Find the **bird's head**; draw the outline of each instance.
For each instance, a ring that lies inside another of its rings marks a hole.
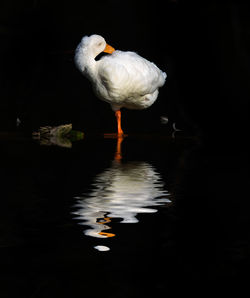
[[[89,52],[90,50],[95,57],[102,52],[108,53],[111,54],[115,51],[115,49],[106,43],[105,39],[102,36],[94,34],[95,35],[88,36],[84,36],[81,41],[81,43],[82,47],[88,49]]]

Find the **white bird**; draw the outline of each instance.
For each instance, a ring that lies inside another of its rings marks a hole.
[[[84,36],[77,48],[75,54],[75,63],[78,68],[92,83],[94,91],[98,98],[109,103],[117,118],[118,137],[122,136],[123,132],[121,126],[121,114],[120,109],[123,107],[130,109],[143,109],[147,108],[153,104],[157,98],[159,93],[158,89],[164,85],[167,74],[163,72],[153,63],[143,58],[134,52],[128,51],[119,51],[108,45],[103,37],[97,34],[89,36]],[[111,54],[103,57],[97,61],[95,59],[102,51]]]

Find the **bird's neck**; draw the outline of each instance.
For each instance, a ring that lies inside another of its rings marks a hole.
[[[90,79],[94,80],[96,78],[97,64],[95,60],[95,56],[92,52],[85,48],[82,48],[78,50],[76,54],[76,63],[81,72]]]

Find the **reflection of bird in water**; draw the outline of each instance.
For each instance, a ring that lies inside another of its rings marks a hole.
[[[86,235],[103,238],[115,236],[115,234],[105,231],[110,229],[110,225],[113,219],[118,219],[123,223],[138,223],[137,214],[142,213],[152,213],[157,212],[156,206],[171,202],[168,198],[169,194],[164,188],[164,184],[154,167],[147,162],[133,162],[121,163],[119,157],[120,155],[116,153],[115,159],[110,167],[100,174],[96,176],[92,185],[92,190],[77,198],[76,210],[74,213],[83,225],[91,227],[84,231]],[[117,144],[117,150],[119,151],[120,144]]]
[[[133,52],[116,51],[105,42],[104,38],[98,35],[84,36],[76,49],[75,62],[80,71],[91,81],[97,96],[101,99],[109,103],[116,115],[118,130],[118,136],[124,135],[121,126],[121,115],[120,108],[124,107],[131,109],[145,109],[152,105],[158,97],[158,89],[164,85],[166,77],[166,73],[162,72],[157,66]],[[112,55],[102,57],[98,62],[94,58],[103,51]]]
[[[92,191],[77,198],[78,202],[76,206],[77,210],[75,213],[80,221],[91,227],[83,233],[96,237],[109,237],[114,236],[114,234],[103,232],[105,230],[110,229],[109,225],[114,217],[120,219],[122,223],[135,223],[139,221],[135,216],[139,213],[153,213],[158,211],[154,207],[171,201],[166,197],[170,194],[164,189],[164,185],[159,175],[153,167],[148,162],[130,162],[123,164],[114,161],[110,167],[96,177],[92,185]]]

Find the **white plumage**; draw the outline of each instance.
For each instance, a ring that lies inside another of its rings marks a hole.
[[[134,52],[116,51],[105,42],[104,38],[98,35],[84,36],[76,49],[75,58],[75,63],[78,68],[92,83],[94,91],[99,98],[109,103],[114,111],[117,112],[123,107],[131,109],[143,109],[147,108],[153,104],[157,98],[158,94],[158,89],[164,85],[167,74],[161,71],[155,64],[143,58]],[[96,62],[95,57],[103,51],[112,54],[103,57]],[[118,124],[118,135],[123,134],[122,130],[119,131],[119,122]],[[118,122],[120,116],[116,115]]]

